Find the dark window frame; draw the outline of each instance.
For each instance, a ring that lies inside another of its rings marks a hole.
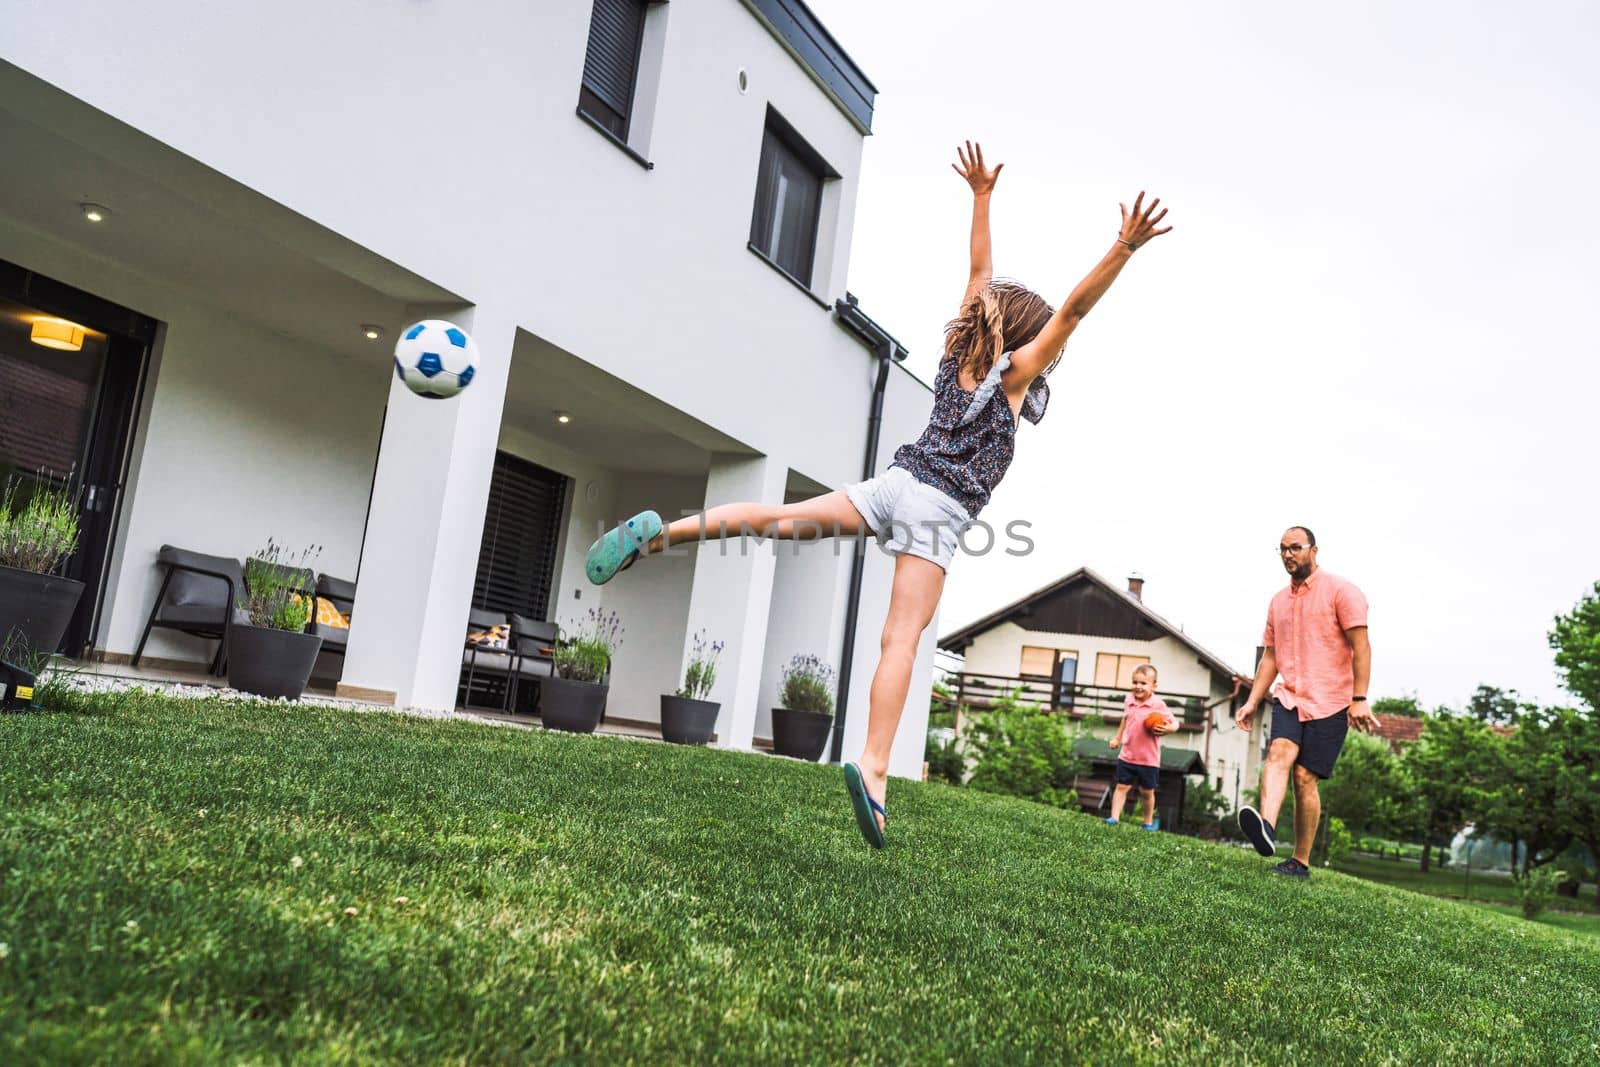
[[[779,112],[769,105],[765,115],[748,243],[749,249],[817,300],[811,288],[815,278],[817,248],[819,243],[823,201],[829,181],[841,177]],[[784,234],[781,217],[775,220],[777,176],[781,173],[792,174],[795,170],[815,180],[814,202],[799,223],[806,231],[803,262],[783,254],[782,247]],[[778,248],[771,247],[773,221],[779,223]],[[788,172],[784,171],[784,164],[793,164]]]

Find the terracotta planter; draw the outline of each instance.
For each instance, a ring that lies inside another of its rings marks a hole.
[[[0,565],[0,653],[15,662],[56,652],[85,587],[83,582],[51,575],[44,575]]]
[[[661,695],[661,727],[663,738],[672,743],[695,745],[703,745],[709,742],[714,732],[720,708],[720,703],[669,695]]]
[[[231,688],[270,698],[300,699],[322,644],[322,639],[317,635],[235,623],[228,628],[228,681]]]
[[[773,733],[774,751],[778,754],[815,762],[821,757],[829,740],[833,718],[832,714],[775,707],[771,712]]]
[[[549,677],[541,679],[540,714],[543,724],[547,728],[580,733],[593,733],[603,719],[609,686],[605,684]]]

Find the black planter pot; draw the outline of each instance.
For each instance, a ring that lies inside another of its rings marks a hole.
[[[231,688],[267,697],[297,700],[303,692],[322,644],[322,638],[316,635],[234,623],[228,629],[228,681]]]
[[[772,713],[774,751],[778,754],[815,762],[820,758],[830,737],[833,714],[775,707]]]
[[[710,741],[715,728],[720,708],[720,703],[669,695],[661,695],[661,728],[663,737],[666,741],[680,744],[703,745]]]
[[[609,686],[604,684],[550,677],[541,679],[540,713],[543,724],[548,728],[579,733],[593,733],[603,718]]]
[[[0,565],[0,652],[8,652],[7,657],[14,662],[40,654],[47,655],[56,652],[85,587],[83,582],[51,575],[44,575]]]

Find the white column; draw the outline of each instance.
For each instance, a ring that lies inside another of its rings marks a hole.
[[[717,726],[719,746],[750,749],[760,699],[765,637],[770,609],[775,565],[773,543],[740,538],[735,530],[729,539],[685,547],[697,553],[686,632],[689,638],[703,627],[710,639],[725,641],[716,685],[710,698],[722,703]],[[712,456],[706,487],[706,508],[741,501],[783,502],[788,467],[767,457],[719,454]]]
[[[394,701],[395,705],[447,710],[455,706],[465,624],[471,598],[516,329],[512,318],[476,308],[447,311],[420,309],[414,316],[445,318],[468,332],[478,347],[479,361],[473,382],[457,397],[441,400],[416,397],[393,374],[366,527],[348,650],[339,690],[342,695]]]

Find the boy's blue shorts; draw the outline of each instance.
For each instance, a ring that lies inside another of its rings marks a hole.
[[[1141,789],[1156,791],[1158,785],[1159,767],[1133,764],[1119,758],[1115,770],[1114,782],[1119,785],[1129,785],[1138,784]]]

